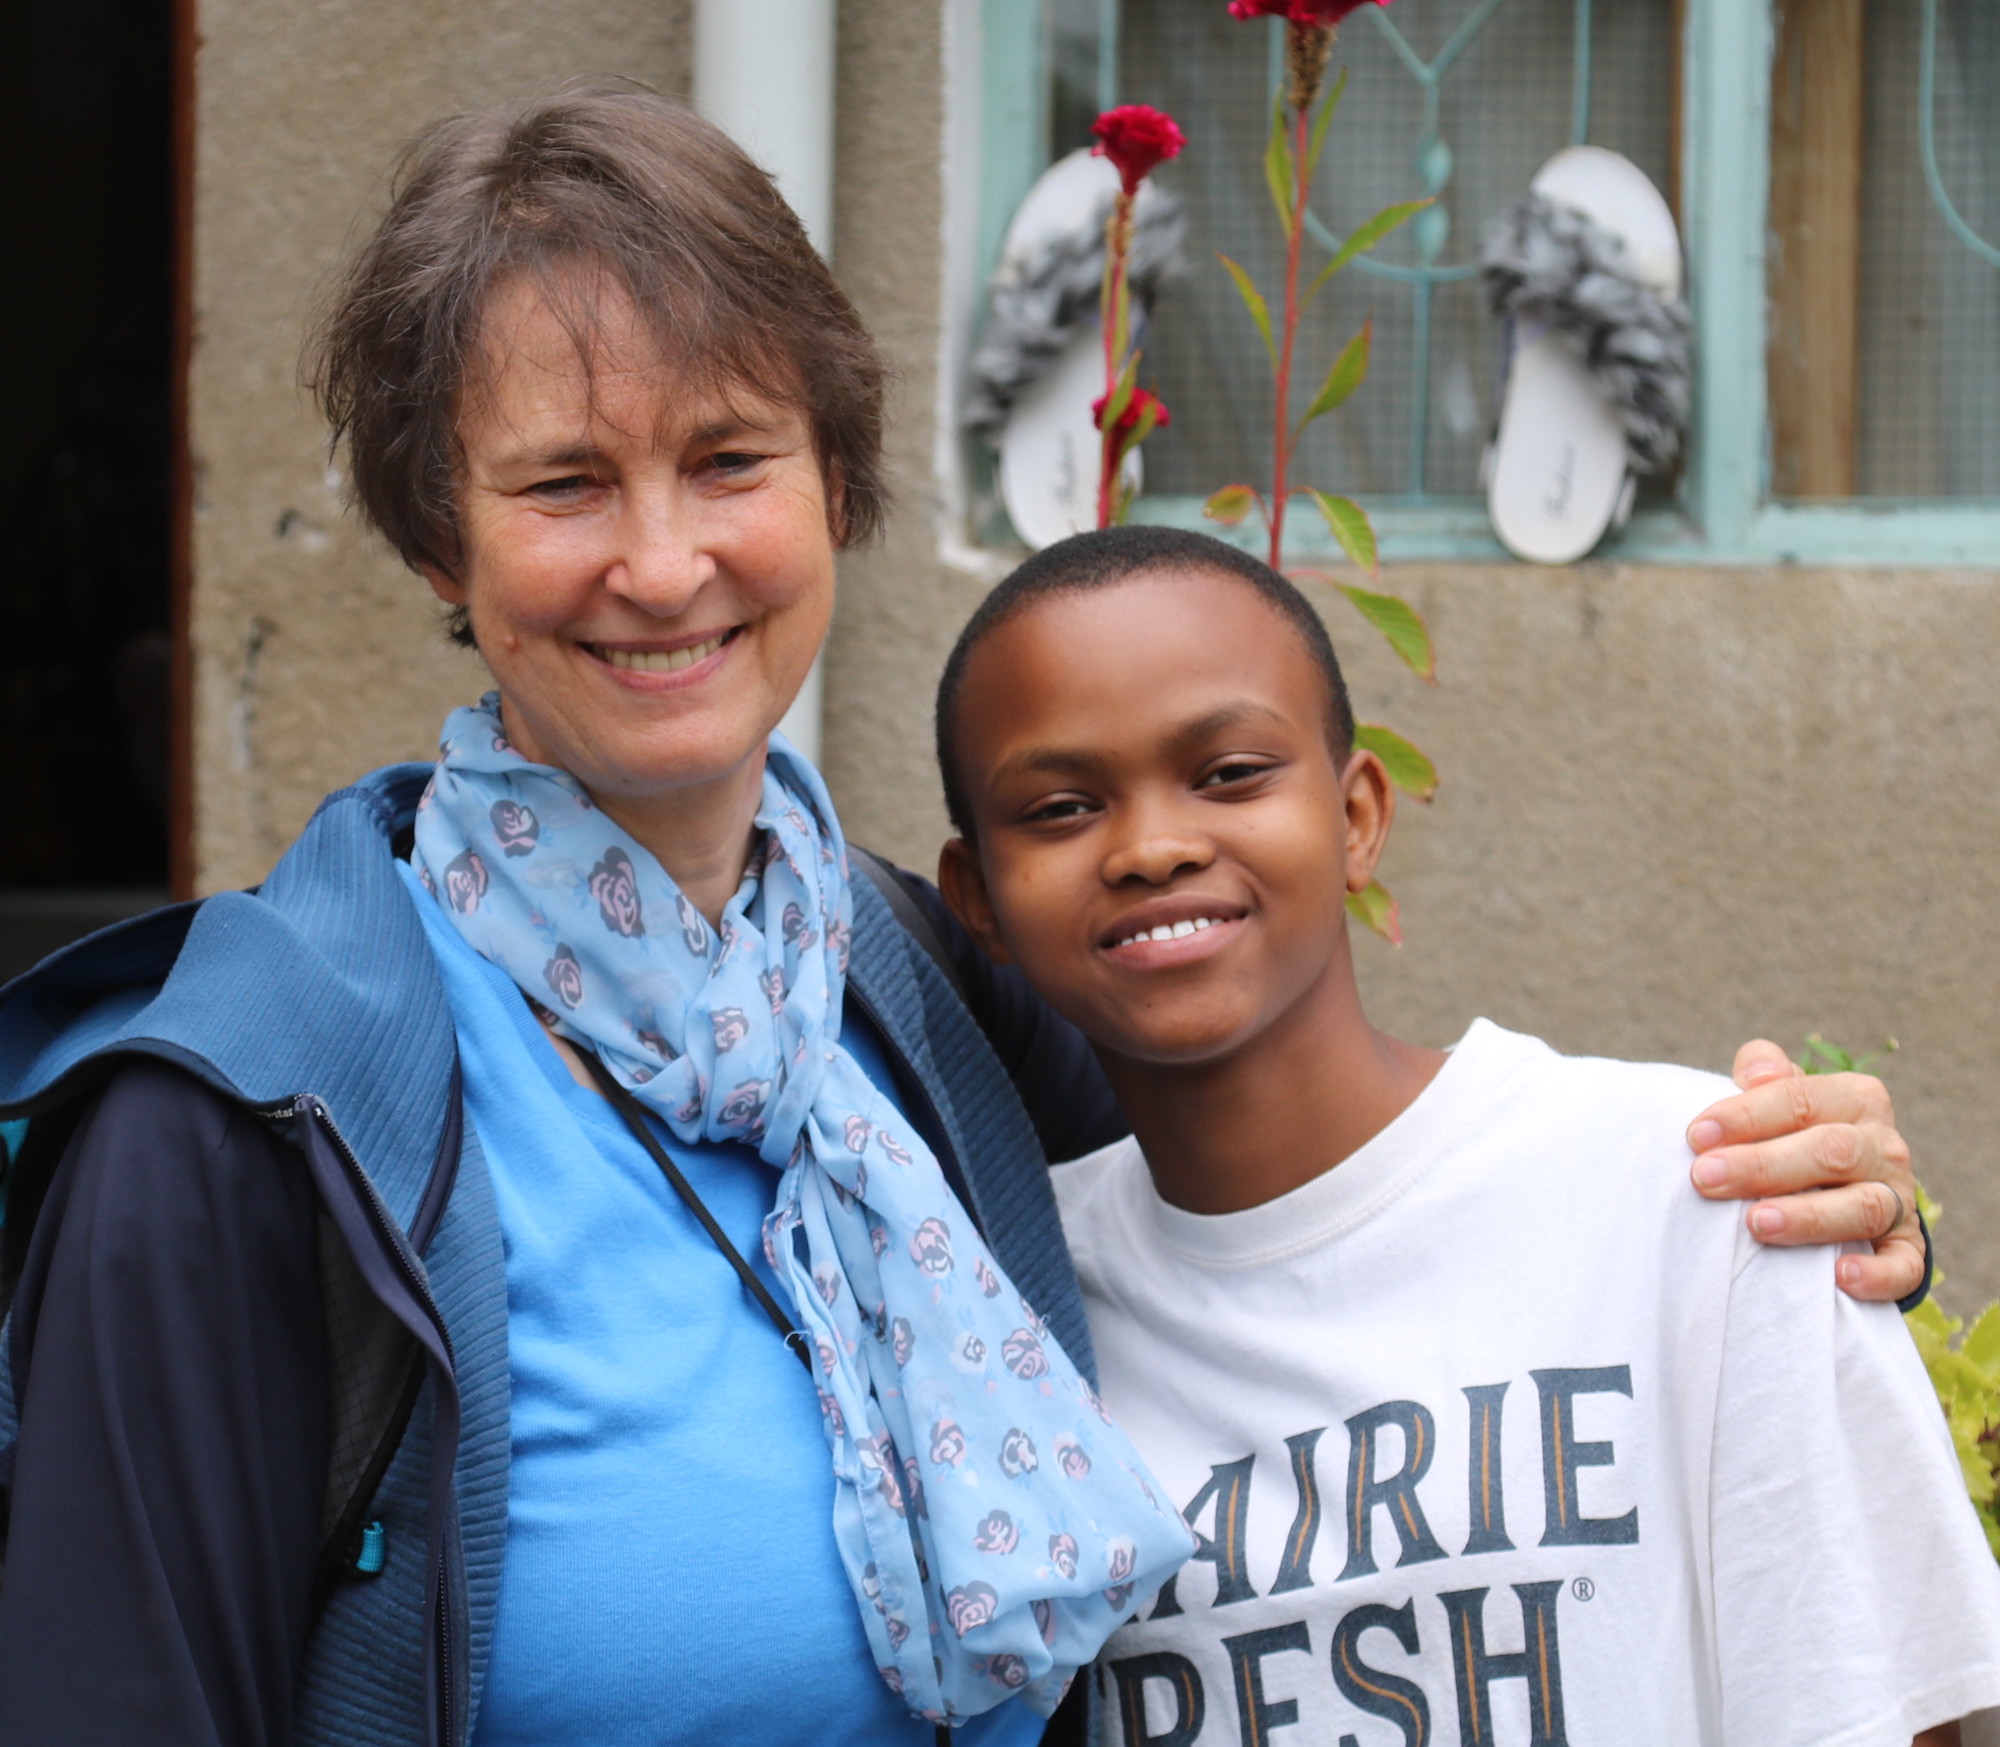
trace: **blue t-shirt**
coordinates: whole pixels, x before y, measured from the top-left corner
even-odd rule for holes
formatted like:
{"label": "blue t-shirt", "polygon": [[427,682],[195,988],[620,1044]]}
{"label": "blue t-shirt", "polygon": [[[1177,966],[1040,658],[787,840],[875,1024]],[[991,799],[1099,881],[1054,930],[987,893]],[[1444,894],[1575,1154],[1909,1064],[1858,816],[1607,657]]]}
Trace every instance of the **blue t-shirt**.
{"label": "blue t-shirt", "polygon": [[[474,1735],[475,1747],[648,1747],[754,1741],[766,1747],[928,1747],[933,1731],[913,1718],[878,1676],[833,1534],[831,1459],[812,1382],[714,1245],[604,1098],[576,1083],[509,978],[469,948],[404,868],[443,974],[462,1059],[466,1108],[493,1180],[506,1256],[512,1447],[508,1530],[494,1640]],[[785,1303],[762,1255],[761,1225],[773,1202],[777,1173],[741,1145],[684,1146],[657,1123],[656,1133],[732,1241]],[[968,1747],[1030,1747],[1044,1726],[1022,1703],[1010,1702],[954,1733]],[[842,1039],[877,1087],[896,1096],[879,1044],[851,1014]]]}

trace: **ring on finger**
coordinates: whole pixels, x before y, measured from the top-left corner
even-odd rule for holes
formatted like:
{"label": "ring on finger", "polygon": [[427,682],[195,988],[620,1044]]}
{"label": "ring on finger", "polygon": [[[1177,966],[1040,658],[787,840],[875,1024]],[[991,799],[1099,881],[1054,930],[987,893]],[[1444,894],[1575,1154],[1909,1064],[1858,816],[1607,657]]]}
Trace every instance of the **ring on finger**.
{"label": "ring on finger", "polygon": [[1893,1210],[1891,1219],[1874,1241],[1879,1242],[1885,1240],[1899,1228],[1905,1216],[1906,1207],[1899,1193],[1891,1184],[1882,1185],[1892,1195]]}

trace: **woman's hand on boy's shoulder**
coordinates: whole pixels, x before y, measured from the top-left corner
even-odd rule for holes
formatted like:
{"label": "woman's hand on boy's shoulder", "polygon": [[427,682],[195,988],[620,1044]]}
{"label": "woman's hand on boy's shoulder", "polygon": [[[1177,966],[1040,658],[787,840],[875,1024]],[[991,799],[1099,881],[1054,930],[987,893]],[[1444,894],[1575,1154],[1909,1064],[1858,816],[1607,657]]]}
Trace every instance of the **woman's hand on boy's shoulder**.
{"label": "woman's hand on boy's shoulder", "polygon": [[1806,1076],[1775,1043],[1755,1039],[1737,1052],[1733,1075],[1742,1092],[1709,1106],[1688,1128],[1695,1186],[1708,1199],[1754,1200],[1746,1216],[1753,1235],[1767,1244],[1802,1245],[1860,1242],[1872,1244],[1874,1255],[1842,1256],[1836,1265],[1839,1285],[1857,1299],[1894,1302],[1915,1293],[1926,1280],[1926,1241],[1919,1221],[1909,1148],[1897,1129],[1887,1089],[1874,1076],[1857,1072]]}

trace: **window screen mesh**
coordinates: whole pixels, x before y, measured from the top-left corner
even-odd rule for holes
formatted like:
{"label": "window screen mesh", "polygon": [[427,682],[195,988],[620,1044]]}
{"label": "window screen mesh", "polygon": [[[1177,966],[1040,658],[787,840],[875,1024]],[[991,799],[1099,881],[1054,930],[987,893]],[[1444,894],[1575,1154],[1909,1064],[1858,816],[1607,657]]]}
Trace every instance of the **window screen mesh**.
{"label": "window screen mesh", "polygon": [[[1926,187],[1919,144],[1919,58],[1922,0],[1866,0],[1865,111],[1856,490],[1866,496],[2000,498],[2000,269],[1972,252],[1948,227]],[[1988,242],[2000,242],[2000,6],[1990,0],[1940,0],[1934,133],[1941,179],[1966,223]]]}
{"label": "window screen mesh", "polygon": [[[1147,443],[1148,493],[1205,494],[1227,481],[1265,482],[1270,466],[1269,372],[1260,343],[1215,256],[1225,252],[1248,269],[1276,307],[1284,247],[1261,171],[1272,93],[1271,26],[1231,21],[1219,0],[1126,0],[1120,20],[1119,99],[1168,109],[1189,135],[1187,153],[1159,175],[1188,208],[1190,273],[1162,299],[1142,374],[1165,396],[1174,424]],[[1415,352],[1415,287],[1350,268],[1321,297],[1302,328],[1295,407],[1364,318],[1375,319],[1372,377],[1345,407],[1313,428],[1294,471],[1299,482],[1379,497],[1475,495],[1479,458],[1493,416],[1496,336],[1473,279],[1433,289],[1430,370],[1420,381]],[[1504,0],[1441,81],[1437,129],[1454,160],[1441,202],[1451,222],[1440,265],[1473,261],[1490,215],[1520,195],[1539,164],[1571,138],[1576,0]],[[1425,133],[1423,92],[1366,11],[1345,24],[1335,57],[1352,75],[1315,182],[1314,209],[1335,235],[1344,235],[1379,208],[1422,191],[1416,158]],[[1669,192],[1671,0],[1600,0],[1594,9],[1590,141],[1625,152]],[[1418,56],[1428,62],[1474,9],[1473,0],[1397,0],[1392,19]],[[1383,260],[1412,264],[1415,244],[1406,230],[1378,248]],[[1416,418],[1424,419],[1428,458],[1417,473],[1412,442]],[[1305,256],[1308,279],[1326,256],[1309,238]]]}

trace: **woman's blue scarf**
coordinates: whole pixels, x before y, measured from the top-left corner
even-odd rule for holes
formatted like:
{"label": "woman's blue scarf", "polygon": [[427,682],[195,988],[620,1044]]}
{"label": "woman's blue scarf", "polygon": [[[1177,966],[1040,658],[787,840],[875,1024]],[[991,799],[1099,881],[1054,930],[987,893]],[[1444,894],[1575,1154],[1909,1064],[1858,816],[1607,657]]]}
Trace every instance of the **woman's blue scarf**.
{"label": "woman's blue scarf", "polygon": [[751,865],[713,930],[652,854],[610,820],[566,772],[529,762],[506,741],[496,693],[448,718],[438,767],[417,815],[414,865],[467,942],[510,974],[564,1036],[593,1051],[682,1142],[741,1142],[779,1174],[765,1253],[816,1353],[816,1383],[835,1476],[834,1528],[879,1670],[915,1714],[933,1721],[977,1715],[1018,1693],[1045,1716],[1107,1637],[1192,1551],[1189,1533],[1040,1319],[1002,1274],[924,1142],[839,1043],[852,910],[845,843],[819,775],[779,735],[771,737]]}

